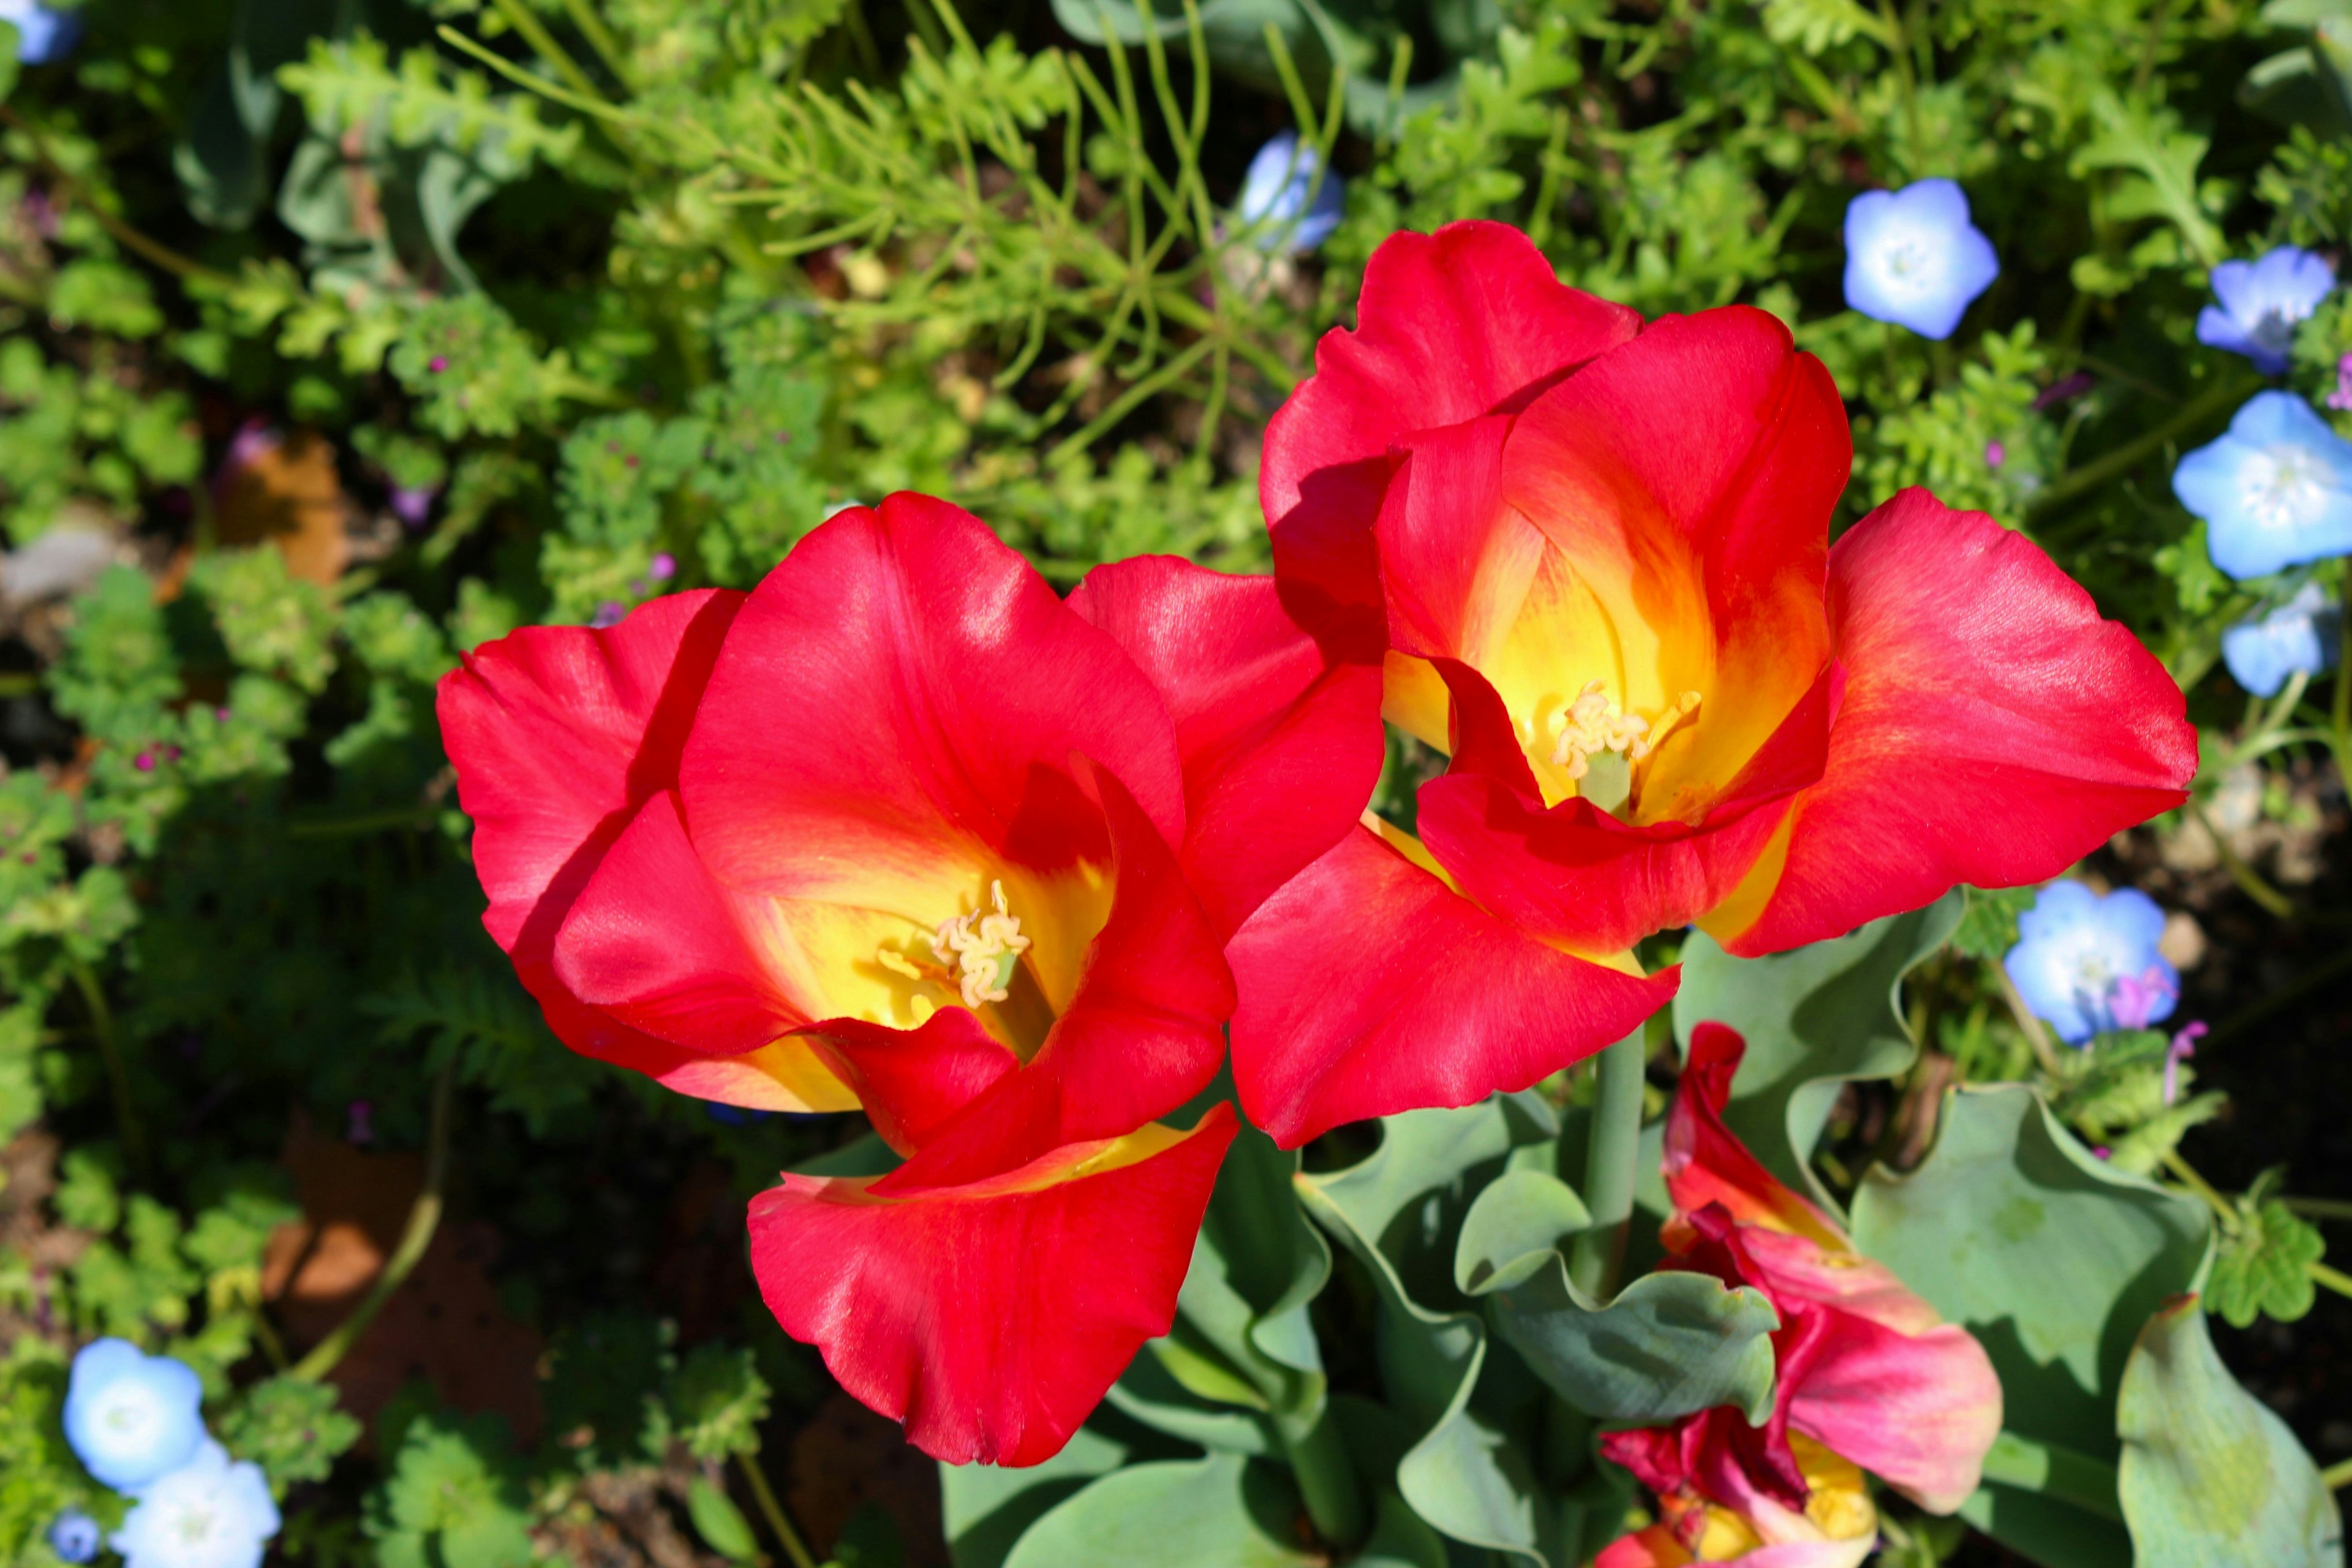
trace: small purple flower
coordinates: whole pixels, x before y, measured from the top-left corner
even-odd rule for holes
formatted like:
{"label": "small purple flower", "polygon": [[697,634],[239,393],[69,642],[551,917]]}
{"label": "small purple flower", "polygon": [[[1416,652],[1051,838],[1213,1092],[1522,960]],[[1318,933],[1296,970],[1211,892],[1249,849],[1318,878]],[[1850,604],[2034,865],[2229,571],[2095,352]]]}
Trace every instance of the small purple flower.
{"label": "small purple flower", "polygon": [[1989,442],[1984,449],[1984,457],[1988,467],[1998,469],[2004,464],[2006,458],[2006,450],[2003,443],[1996,439]]}
{"label": "small purple flower", "polygon": [[2095,384],[2095,378],[2089,373],[2078,371],[2063,378],[2037,395],[2031,406],[2037,413],[2069,401],[2090,390]]}
{"label": "small purple flower", "polygon": [[2336,369],[2336,387],[2326,397],[2326,406],[2340,412],[2352,410],[2352,353],[2347,353],[2339,358]]}
{"label": "small purple flower", "polygon": [[432,504],[439,490],[439,486],[395,486],[392,488],[388,498],[391,510],[411,529],[421,528],[427,521]]}
{"label": "small purple flower", "polygon": [[666,582],[676,574],[677,567],[675,558],[671,553],[664,552],[655,554],[649,566],[649,575],[655,582]]}
{"label": "small purple flower", "polygon": [[446,355],[436,355],[430,360],[428,367],[431,374],[437,374],[446,373],[449,365],[449,361]]}
{"label": "small purple flower", "polygon": [[141,773],[152,773],[156,765],[156,757],[152,750],[142,750],[134,756],[133,766]]}
{"label": "small purple flower", "polygon": [[2195,1054],[2195,1042],[2208,1032],[2207,1026],[2201,1020],[2189,1024],[2175,1034],[2167,1050],[2163,1079],[2163,1103],[2168,1107],[2175,1103],[2179,1090],[2179,1070],[2180,1062]]}
{"label": "small purple flower", "polygon": [[2296,325],[2309,317],[2336,285],[2333,268],[2323,257],[2291,246],[2276,247],[2255,262],[2226,261],[2212,268],[2211,282],[2218,304],[2200,310],[2196,328],[2200,342],[2247,356],[2265,374],[2278,374],[2288,369]]}
{"label": "small purple flower", "polygon": [[2178,977],[2166,966],[2152,965],[2137,975],[2120,975],[2114,981],[2108,1006],[2116,1027],[2123,1029],[2143,1029],[2155,1020],[2169,1016],[2179,999]]}
{"label": "small purple flower", "polygon": [[58,1516],[47,1532],[47,1540],[52,1549],[62,1561],[74,1564],[87,1563],[96,1556],[101,1543],[101,1529],[94,1518],[81,1510],[68,1508]]}
{"label": "small purple flower", "polygon": [[627,614],[627,606],[617,601],[610,600],[598,604],[589,623],[590,627],[600,629],[613,626],[622,621]]}

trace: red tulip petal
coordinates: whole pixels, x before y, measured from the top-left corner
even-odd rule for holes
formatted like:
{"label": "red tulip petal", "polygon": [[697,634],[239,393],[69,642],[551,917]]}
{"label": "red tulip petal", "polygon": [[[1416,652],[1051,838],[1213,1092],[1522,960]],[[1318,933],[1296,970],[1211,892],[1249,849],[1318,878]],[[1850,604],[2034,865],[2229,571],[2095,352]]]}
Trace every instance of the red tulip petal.
{"label": "red tulip petal", "polygon": [[[1824,367],[1795,349],[1785,327],[1764,312],[1736,307],[1660,321],[1533,402],[1513,428],[1506,458],[1505,498],[1564,553],[1622,653],[1622,700],[1642,710],[1695,689],[1704,700],[1649,759],[1642,783],[1642,820],[1694,819],[1717,787],[1735,777],[1813,683],[1830,651],[1822,598],[1829,521],[1851,469],[1852,446],[1843,403]],[[1582,679],[1621,678],[1616,668],[1559,670],[1560,689],[1572,693]]]}
{"label": "red tulip petal", "polygon": [[1834,1220],[1774,1177],[1720,1119],[1746,1047],[1739,1033],[1717,1022],[1702,1022],[1691,1032],[1687,1058],[1664,1132],[1664,1175],[1676,1214],[1668,1226],[1669,1246],[1677,1245],[1676,1220],[1717,1205],[1735,1222],[1798,1235],[1821,1247],[1851,1253],[1850,1242]]}
{"label": "red tulip petal", "polygon": [[1146,1340],[1168,1331],[1218,1166],[1236,1128],[1229,1106],[1218,1105],[1188,1134],[1155,1125],[1121,1141],[1069,1147],[991,1182],[892,1200],[872,1193],[869,1180],[791,1176],[751,1204],[751,1258],[766,1303],[790,1335],[818,1346],[835,1378],[868,1406],[905,1423],[910,1442],[946,1463],[1036,1464],[1058,1451]]}
{"label": "red tulip petal", "polygon": [[1260,488],[1285,599],[1300,620],[1351,658],[1378,661],[1381,598],[1370,531],[1387,483],[1389,447],[1407,435],[1523,405],[1532,394],[1641,330],[1639,313],[1564,286],[1526,236],[1502,224],[1464,221],[1428,236],[1400,232],[1383,242],[1367,264],[1355,331],[1334,330],[1317,345],[1317,372],[1297,389],[1267,426]]}
{"label": "red tulip petal", "polygon": [[1639,313],[1560,284],[1548,260],[1524,234],[1505,225],[1474,220],[1448,225],[1431,235],[1400,232],[1380,245],[1365,268],[1355,331],[1333,330],[1318,344],[1316,374],[1298,387],[1269,423],[1261,482],[1263,508],[1277,528],[1298,503],[1307,477],[1320,469],[1381,455],[1401,437],[1522,405],[1528,394],[1639,332]]}
{"label": "red tulip petal", "polygon": [[554,973],[573,994],[630,1026],[705,1055],[740,1055],[767,1046],[807,1022],[752,945],[767,902],[735,893],[715,881],[686,836],[673,792],[665,791],[649,798],[605,854],[568,912],[552,945]]}
{"label": "red tulip petal", "polygon": [[1069,607],[1112,636],[1157,687],[1173,716],[1185,782],[1187,834],[1181,857],[1189,880],[1220,936],[1229,937],[1267,895],[1349,832],[1375,785],[1383,759],[1379,672],[1360,666],[1332,666],[1307,631],[1284,609],[1273,578],[1225,575],[1172,557],[1143,557],[1098,567],[1070,595]]}
{"label": "red tulip petal", "polygon": [[1826,775],[1792,809],[1784,851],[1769,854],[1731,907],[1706,925],[1734,953],[1753,956],[1841,934],[1867,921],[1923,905],[1958,883],[2004,888],[2053,877],[2119,830],[2179,805],[2197,765],[2196,740],[2179,686],[2124,626],[2101,620],[2093,600],[2036,546],[1981,514],[1955,512],[1916,488],[1901,493],[1844,534],[1832,552],[1828,603],[1846,689],[1830,736]]}
{"label": "red tulip petal", "polygon": [[1775,1346],[1782,1357],[1779,1374],[1790,1391],[1783,1403],[1789,1426],[1877,1475],[1931,1512],[1950,1513],[1978,1488],[1984,1458],[2000,1430],[2003,1408],[2001,1386],[1987,1354],[1965,1329],[1950,1324],[1909,1335],[1858,1316],[1822,1307],[1812,1312],[1822,1327],[1795,1346]]}
{"label": "red tulip petal", "polygon": [[1058,1017],[1036,1056],[1021,1069],[1004,1075],[924,1140],[919,1152],[877,1184],[876,1193],[900,1195],[986,1180],[1069,1144],[1120,1136],[1185,1103],[1211,1082],[1225,1055],[1223,1026],[1234,1008],[1234,988],[1220,944],[1164,841],[1118,781],[1098,769],[1092,772],[1113,846],[1115,892],[1109,916],[1090,952],[1073,1002]]}
{"label": "red tulip petal", "polygon": [[1285,1148],[1297,1147],[1337,1124],[1421,1107],[1466,1105],[1497,1090],[1518,1090],[1620,1038],[1674,995],[1678,971],[1642,978],[1583,961],[1537,942],[1461,897],[1438,874],[1368,829],[1356,830],[1265,902],[1227,949],[1243,996],[1233,1025],[1234,1074],[1247,1115]]}
{"label": "red tulip petal", "polygon": [[1652,932],[1689,923],[1729,896],[1765,851],[1790,797],[1820,773],[1822,752],[1835,697],[1833,675],[1826,675],[1696,823],[1629,824],[1575,796],[1545,809],[1508,717],[1492,687],[1467,667],[1445,659],[1435,664],[1454,699],[1455,764],[1419,791],[1419,825],[1423,841],[1464,891],[1481,905],[1547,942],[1594,956],[1622,951]]}
{"label": "red tulip petal", "polygon": [[1027,563],[966,513],[929,498],[900,493],[877,510],[846,510],[807,535],[749,598],[720,655],[681,764],[681,791],[697,847],[720,879],[746,889],[894,911],[926,926],[958,910],[942,898],[1009,861],[1051,876],[1101,857],[1099,820],[1071,770],[1073,752],[1094,758],[1127,784],[1170,843],[1183,839],[1182,782],[1168,713],[1157,692],[1110,637],[1071,613]]}
{"label": "red tulip petal", "polygon": [[475,822],[471,855],[490,902],[484,924],[512,959],[523,985],[541,1004],[551,1031],[573,1050],[645,1073],[682,1092],[764,1109],[803,1110],[852,1108],[855,1099],[800,1047],[718,1063],[633,1027],[579,1000],[553,973],[552,951],[557,929],[608,847],[648,796],[675,785],[679,752],[721,641],[746,595],[710,589],[666,596],[644,605],[614,627],[530,627],[476,649],[440,683],[437,704],[444,742],[456,767],[460,805]]}
{"label": "red tulip petal", "polygon": [[832,1019],[810,1027],[802,1037],[857,1096],[877,1134],[903,1156],[919,1149],[958,1113],[1020,1065],[1013,1051],[988,1034],[971,1012],[959,1005],[942,1008],[917,1028],[904,1030],[855,1019]]}
{"label": "red tulip petal", "polygon": [[1663,1525],[1651,1525],[1634,1533],[1623,1536],[1604,1549],[1595,1560],[1593,1568],[1685,1568],[1697,1560],[1676,1541],[1671,1530]]}

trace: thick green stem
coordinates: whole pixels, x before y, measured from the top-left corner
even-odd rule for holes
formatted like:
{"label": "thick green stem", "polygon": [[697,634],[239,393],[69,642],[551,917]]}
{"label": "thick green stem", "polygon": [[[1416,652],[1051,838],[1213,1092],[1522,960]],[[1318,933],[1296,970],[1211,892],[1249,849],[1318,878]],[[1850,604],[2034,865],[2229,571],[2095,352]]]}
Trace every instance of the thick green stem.
{"label": "thick green stem", "polygon": [[1285,1423],[1283,1434],[1302,1500],[1318,1535],[1326,1545],[1341,1548],[1352,1545],[1361,1538],[1365,1526],[1363,1500],[1353,1468],[1342,1443],[1328,1400],[1314,1425],[1295,1436]]}
{"label": "thick green stem", "polygon": [[310,1382],[323,1379],[365,1331],[380,1310],[408,1277],[430,1246],[442,1213],[454,1089],[455,1058],[442,1068],[435,1081],[424,1181],[394,1250],[371,1289],[351,1314],[295,1365],[289,1375]]}
{"label": "thick green stem", "polygon": [[1629,1226],[1637,1176],[1647,1044],[1645,1029],[1637,1027],[1632,1034],[1605,1048],[1596,1062],[1597,1089],[1582,1197],[1593,1223],[1575,1239],[1570,1264],[1571,1280],[1589,1296],[1604,1301],[1614,1293]]}
{"label": "thick green stem", "polygon": [[2003,1429],[1984,1459],[1983,1479],[2043,1494],[2110,1520],[2121,1520],[2116,1468],[2095,1458],[2065,1447],[2040,1443]]}
{"label": "thick green stem", "polygon": [[92,1032],[99,1045],[115,1105],[118,1131],[132,1172],[143,1178],[149,1175],[144,1138],[133,1107],[130,1081],[110,1006],[100,981],[88,965],[78,960],[71,963],[70,973],[89,1014]]}

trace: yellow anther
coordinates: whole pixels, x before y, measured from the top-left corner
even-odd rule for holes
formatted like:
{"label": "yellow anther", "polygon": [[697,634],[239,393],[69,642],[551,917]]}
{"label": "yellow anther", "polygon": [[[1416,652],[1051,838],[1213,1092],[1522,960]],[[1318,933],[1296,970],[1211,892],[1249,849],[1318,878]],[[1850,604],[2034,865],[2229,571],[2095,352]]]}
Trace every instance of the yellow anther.
{"label": "yellow anther", "polygon": [[1676,704],[1666,709],[1655,721],[1625,711],[1605,694],[1603,681],[1589,681],[1576,698],[1552,710],[1534,730],[1538,735],[1557,732],[1549,761],[1565,770],[1570,780],[1581,780],[1590,772],[1590,757],[1603,752],[1623,753],[1630,762],[1639,762],[1654,751],[1670,729],[1699,706],[1700,693],[1685,690]]}
{"label": "yellow anther", "polygon": [[940,921],[931,942],[933,954],[954,973],[962,1003],[968,1007],[1005,1001],[1009,996],[1009,983],[1019,954],[1030,947],[1031,940],[1021,933],[1019,919],[1011,915],[1001,881],[992,882],[992,912],[977,911]]}
{"label": "yellow anther", "polygon": [[896,950],[886,946],[877,951],[877,961],[887,971],[919,982],[930,980],[931,975]]}

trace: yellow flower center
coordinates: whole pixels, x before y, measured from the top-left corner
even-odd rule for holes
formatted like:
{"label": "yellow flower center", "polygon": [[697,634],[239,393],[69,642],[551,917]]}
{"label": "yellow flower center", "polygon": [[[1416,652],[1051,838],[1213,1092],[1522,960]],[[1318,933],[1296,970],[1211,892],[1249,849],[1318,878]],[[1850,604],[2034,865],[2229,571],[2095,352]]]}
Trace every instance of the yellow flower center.
{"label": "yellow flower center", "polygon": [[1553,741],[1549,760],[1573,781],[1580,781],[1590,773],[1591,757],[1605,752],[1622,754],[1629,763],[1639,763],[1654,751],[1674,726],[1698,708],[1702,695],[1695,690],[1683,692],[1676,703],[1664,710],[1654,721],[1627,712],[1607,694],[1602,680],[1589,681],[1573,700],[1538,713],[1534,729],[1536,741],[1549,736]]}

